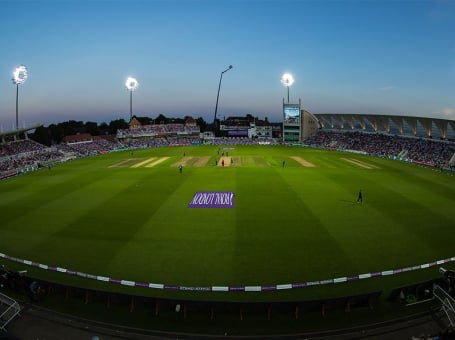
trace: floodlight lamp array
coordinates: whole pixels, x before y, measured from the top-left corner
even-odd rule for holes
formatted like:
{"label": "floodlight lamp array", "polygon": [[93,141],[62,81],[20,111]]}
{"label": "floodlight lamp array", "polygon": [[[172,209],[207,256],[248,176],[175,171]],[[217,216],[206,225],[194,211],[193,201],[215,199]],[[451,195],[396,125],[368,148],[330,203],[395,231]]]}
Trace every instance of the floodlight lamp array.
{"label": "floodlight lamp array", "polygon": [[294,83],[294,79],[292,75],[288,73],[284,73],[281,78],[281,82],[284,86],[289,87]]}
{"label": "floodlight lamp array", "polygon": [[14,71],[13,72],[13,76],[12,80],[15,85],[19,85],[25,82],[28,76],[28,71],[26,66],[25,65],[21,65],[17,67],[16,67]]}
{"label": "floodlight lamp array", "polygon": [[128,77],[125,83],[125,87],[126,87],[128,91],[134,91],[138,88],[139,84],[137,80],[136,79],[132,77]]}

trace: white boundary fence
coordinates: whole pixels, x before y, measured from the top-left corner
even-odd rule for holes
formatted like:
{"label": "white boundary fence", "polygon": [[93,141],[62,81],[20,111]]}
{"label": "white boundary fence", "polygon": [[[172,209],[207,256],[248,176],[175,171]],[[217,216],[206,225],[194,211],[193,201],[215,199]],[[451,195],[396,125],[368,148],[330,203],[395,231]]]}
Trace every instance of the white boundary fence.
{"label": "white boundary fence", "polygon": [[392,275],[430,268],[441,265],[446,263],[455,262],[455,257],[448,258],[423,264],[417,265],[410,267],[394,269],[335,278],[314,281],[310,281],[294,283],[285,283],[269,285],[241,286],[190,286],[171,284],[144,282],[138,282],[130,280],[120,279],[86,273],[72,270],[60,267],[51,266],[10,256],[0,252],[0,258],[12,261],[40,269],[52,271],[94,280],[127,286],[166,290],[195,291],[232,292],[237,292],[241,291],[250,292],[257,292],[277,290],[281,290],[298,289],[306,287],[340,283]]}

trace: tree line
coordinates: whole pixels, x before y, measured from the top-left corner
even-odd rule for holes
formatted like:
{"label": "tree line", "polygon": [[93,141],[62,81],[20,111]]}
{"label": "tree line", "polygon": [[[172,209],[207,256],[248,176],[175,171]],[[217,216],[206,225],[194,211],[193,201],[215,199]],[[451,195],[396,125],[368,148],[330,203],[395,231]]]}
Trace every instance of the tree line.
{"label": "tree line", "polygon": [[[29,137],[39,143],[49,146],[55,144],[60,144],[65,136],[87,133],[91,134],[92,136],[109,135],[116,134],[118,129],[126,129],[129,127],[128,123],[123,119],[117,119],[109,122],[109,124],[105,122],[98,124],[97,122],[87,121],[87,122],[71,120],[47,126],[42,126],[35,129],[34,133],[28,135]],[[168,124],[172,123],[179,124],[184,124],[189,115],[182,118],[169,118],[160,113],[156,118],[146,117],[140,117],[134,116],[142,125],[159,124]],[[207,127],[207,124],[203,118],[199,116],[196,120],[197,125],[199,126],[201,131],[205,131]]]}

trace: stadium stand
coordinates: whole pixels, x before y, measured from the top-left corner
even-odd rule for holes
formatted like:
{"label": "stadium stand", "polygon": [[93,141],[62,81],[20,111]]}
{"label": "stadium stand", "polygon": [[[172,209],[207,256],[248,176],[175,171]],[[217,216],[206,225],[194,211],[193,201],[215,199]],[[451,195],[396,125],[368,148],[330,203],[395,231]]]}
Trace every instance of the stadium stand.
{"label": "stadium stand", "polygon": [[192,124],[152,124],[141,126],[135,125],[127,129],[119,129],[117,132],[117,139],[122,140],[128,138],[158,137],[175,136],[199,136],[200,130],[199,126]]}
{"label": "stadium stand", "polygon": [[0,179],[6,178],[12,176],[37,169],[44,166],[47,166],[52,163],[64,160],[65,155],[63,154],[54,147],[47,147],[31,140],[24,140],[8,142],[0,145]]}
{"label": "stadium stand", "polygon": [[455,122],[454,120],[425,117],[389,115],[355,114],[327,114],[322,113],[313,115],[318,119],[322,129],[351,131],[355,130],[372,133],[383,133],[393,135],[419,137],[455,141]]}
{"label": "stadium stand", "polygon": [[96,155],[111,152],[109,151],[115,150],[121,148],[121,145],[118,143],[113,143],[103,139],[99,139],[89,142],[85,142],[68,144],[66,145],[80,156],[85,156]]}
{"label": "stadium stand", "polygon": [[[280,140],[273,138],[221,137],[206,139],[201,138],[198,126],[193,124],[154,124],[142,126],[136,125],[128,129],[119,129],[117,135],[95,136],[88,134],[82,134],[66,136],[63,143],[50,147],[45,146],[28,139],[6,141],[0,145],[0,179],[12,176],[52,165],[57,162],[62,162],[76,158],[101,154],[119,150],[127,150],[162,147],[167,146],[184,146],[204,144],[219,145],[243,145],[266,144],[270,145],[281,144]],[[445,140],[399,136],[381,133],[370,133],[358,131],[326,130],[320,130],[302,143],[311,147],[362,153],[374,156],[394,159],[422,164],[451,170],[455,170],[455,143]]]}
{"label": "stadium stand", "polygon": [[314,135],[306,139],[304,143],[313,147],[322,148],[333,150],[354,151],[380,157],[391,158],[424,163],[430,166],[434,166],[449,165],[454,153],[455,143],[447,141],[405,137],[376,133],[365,133],[356,131],[352,132],[332,131],[321,130]]}
{"label": "stadium stand", "polygon": [[117,132],[117,140],[126,148],[132,149],[147,148],[165,146],[181,146],[196,145],[201,143],[200,134],[200,128],[196,124],[194,119],[188,118],[185,124],[178,124],[174,123],[168,124],[158,124],[142,125],[134,118],[128,129],[119,129]]}

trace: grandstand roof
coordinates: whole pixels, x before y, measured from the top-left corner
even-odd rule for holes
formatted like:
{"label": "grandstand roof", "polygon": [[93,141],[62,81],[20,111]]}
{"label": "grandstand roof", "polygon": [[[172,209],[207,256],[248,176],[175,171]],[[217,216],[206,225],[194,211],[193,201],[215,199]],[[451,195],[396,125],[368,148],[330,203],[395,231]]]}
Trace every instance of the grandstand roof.
{"label": "grandstand roof", "polygon": [[451,120],[434,118],[409,116],[383,115],[353,114],[345,114],[323,113],[321,114],[314,114],[319,120],[323,129],[354,130],[360,130],[368,132],[379,132],[397,135],[411,136],[429,138],[455,140],[455,121]]}
{"label": "grandstand roof", "polygon": [[66,143],[71,142],[76,142],[92,140],[94,139],[90,133],[83,133],[81,134],[80,134],[64,136],[63,141],[64,142]]}
{"label": "grandstand roof", "polygon": [[32,126],[14,130],[4,132],[0,132],[0,139],[6,137],[18,135],[37,128],[43,126],[43,124],[37,124]]}

